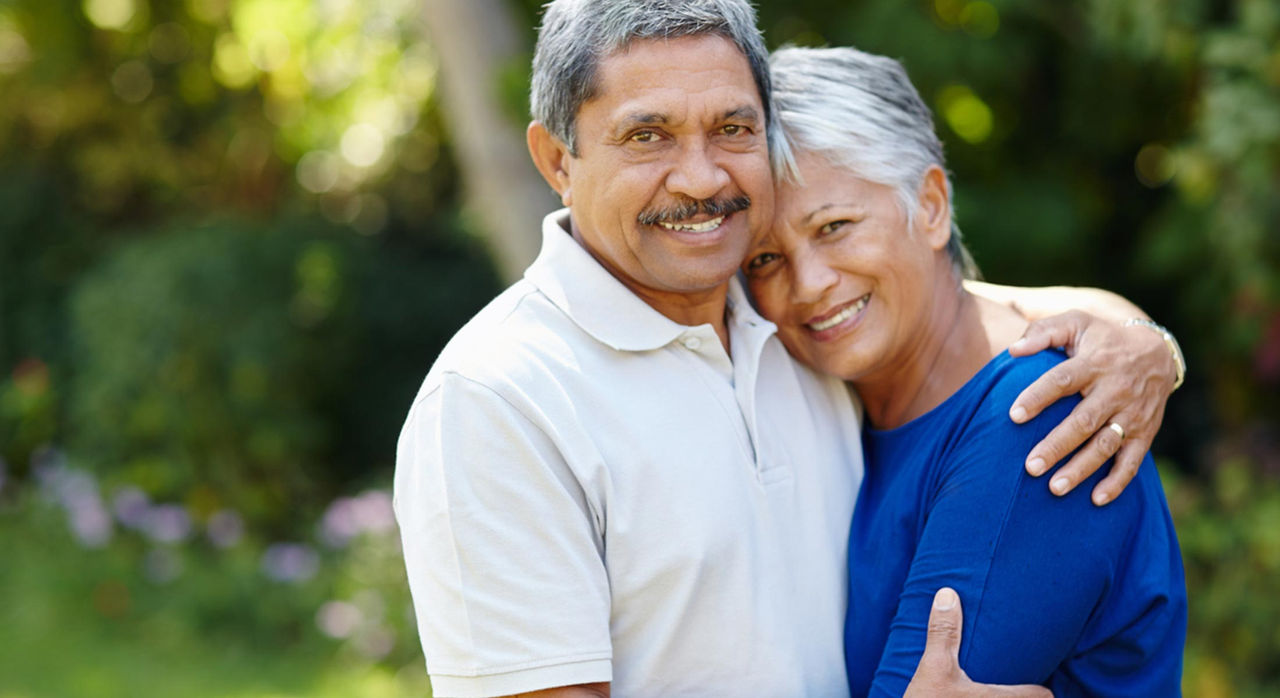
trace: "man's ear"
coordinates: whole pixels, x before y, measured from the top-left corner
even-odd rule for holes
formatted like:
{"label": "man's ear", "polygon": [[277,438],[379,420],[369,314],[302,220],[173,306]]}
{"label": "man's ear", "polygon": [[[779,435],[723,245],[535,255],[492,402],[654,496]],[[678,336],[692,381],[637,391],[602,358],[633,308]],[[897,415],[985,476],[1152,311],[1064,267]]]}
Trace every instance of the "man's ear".
{"label": "man's ear", "polygon": [[944,170],[936,165],[932,165],[927,169],[920,187],[917,202],[917,227],[924,234],[933,250],[942,250],[947,246],[951,233],[951,212],[949,190]]}
{"label": "man's ear", "polygon": [[531,121],[527,129],[526,136],[531,157],[536,167],[546,181],[559,195],[564,206],[570,206],[572,200],[569,174],[568,170],[570,155],[568,146],[555,137],[539,121]]}

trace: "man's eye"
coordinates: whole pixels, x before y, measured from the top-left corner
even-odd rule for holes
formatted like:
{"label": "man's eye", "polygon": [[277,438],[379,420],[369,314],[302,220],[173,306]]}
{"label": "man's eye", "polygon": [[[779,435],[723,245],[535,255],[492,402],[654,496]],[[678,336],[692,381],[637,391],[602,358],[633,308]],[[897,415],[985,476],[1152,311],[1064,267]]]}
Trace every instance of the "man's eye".
{"label": "man's eye", "polygon": [[780,258],[776,253],[762,253],[751,258],[748,262],[746,266],[748,272],[752,272],[757,271],[770,264]]}
{"label": "man's eye", "polygon": [[725,135],[730,136],[745,135],[751,131],[748,127],[738,124],[729,124],[722,127],[721,132]]}
{"label": "man's eye", "polygon": [[658,134],[652,131],[645,130],[634,133],[629,137],[630,141],[638,143],[650,143],[658,140]]}

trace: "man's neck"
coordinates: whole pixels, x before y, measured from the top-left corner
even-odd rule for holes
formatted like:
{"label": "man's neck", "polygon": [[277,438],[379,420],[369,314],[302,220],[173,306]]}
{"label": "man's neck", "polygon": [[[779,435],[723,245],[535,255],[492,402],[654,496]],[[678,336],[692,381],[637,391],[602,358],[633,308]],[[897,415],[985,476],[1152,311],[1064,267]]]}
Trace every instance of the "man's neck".
{"label": "man's neck", "polygon": [[652,289],[637,288],[627,279],[618,279],[644,302],[669,319],[679,324],[689,326],[711,325],[717,334],[726,352],[731,348],[727,322],[727,299],[729,283],[727,280],[719,286],[709,290],[690,293],[655,293]]}
{"label": "man's neck", "polygon": [[688,326],[712,325],[726,352],[730,351],[730,341],[726,316],[729,282],[729,277],[714,287],[689,291],[669,291],[645,287],[617,269],[610,262],[599,255],[577,235],[570,228],[567,232],[605,269],[637,297],[655,310],[674,322]]}

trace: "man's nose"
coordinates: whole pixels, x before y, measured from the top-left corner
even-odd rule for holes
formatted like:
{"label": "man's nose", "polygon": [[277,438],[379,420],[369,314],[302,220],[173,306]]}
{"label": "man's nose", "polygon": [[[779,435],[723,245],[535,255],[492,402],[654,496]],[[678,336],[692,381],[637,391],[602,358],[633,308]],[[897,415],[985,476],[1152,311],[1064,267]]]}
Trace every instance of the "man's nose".
{"label": "man's nose", "polygon": [[683,195],[696,200],[710,199],[725,189],[730,181],[730,176],[720,164],[715,161],[706,142],[686,144],[679,149],[677,161],[668,175],[666,185],[670,192]]}

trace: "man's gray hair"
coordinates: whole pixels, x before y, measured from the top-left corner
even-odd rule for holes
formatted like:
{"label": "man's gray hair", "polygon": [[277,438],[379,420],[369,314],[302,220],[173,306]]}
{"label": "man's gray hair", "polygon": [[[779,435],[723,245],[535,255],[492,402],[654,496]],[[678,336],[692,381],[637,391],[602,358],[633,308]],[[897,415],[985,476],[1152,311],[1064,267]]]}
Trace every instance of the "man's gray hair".
{"label": "man's gray hair", "polygon": [[[774,53],[770,61],[774,90],[774,102],[781,135],[772,144],[775,169],[780,179],[802,185],[792,148],[823,155],[833,166],[846,168],[857,177],[893,188],[910,223],[925,173],[932,164],[946,170],[942,144],[936,134],[931,113],[898,61],[849,48],[783,48]],[[962,240],[953,209],[948,251],[959,278],[979,278],[979,272]],[[946,180],[948,197],[952,191],[949,174]]]}
{"label": "man's gray hair", "polygon": [[532,116],[554,136],[567,145],[571,155],[578,156],[574,124],[581,106],[597,94],[598,70],[602,59],[626,47],[634,40],[720,35],[734,42],[747,59],[765,111],[766,130],[772,131],[774,120],[771,102],[767,50],[756,24],[755,12],[748,0],[555,0],[545,5],[532,68],[530,101]]}

